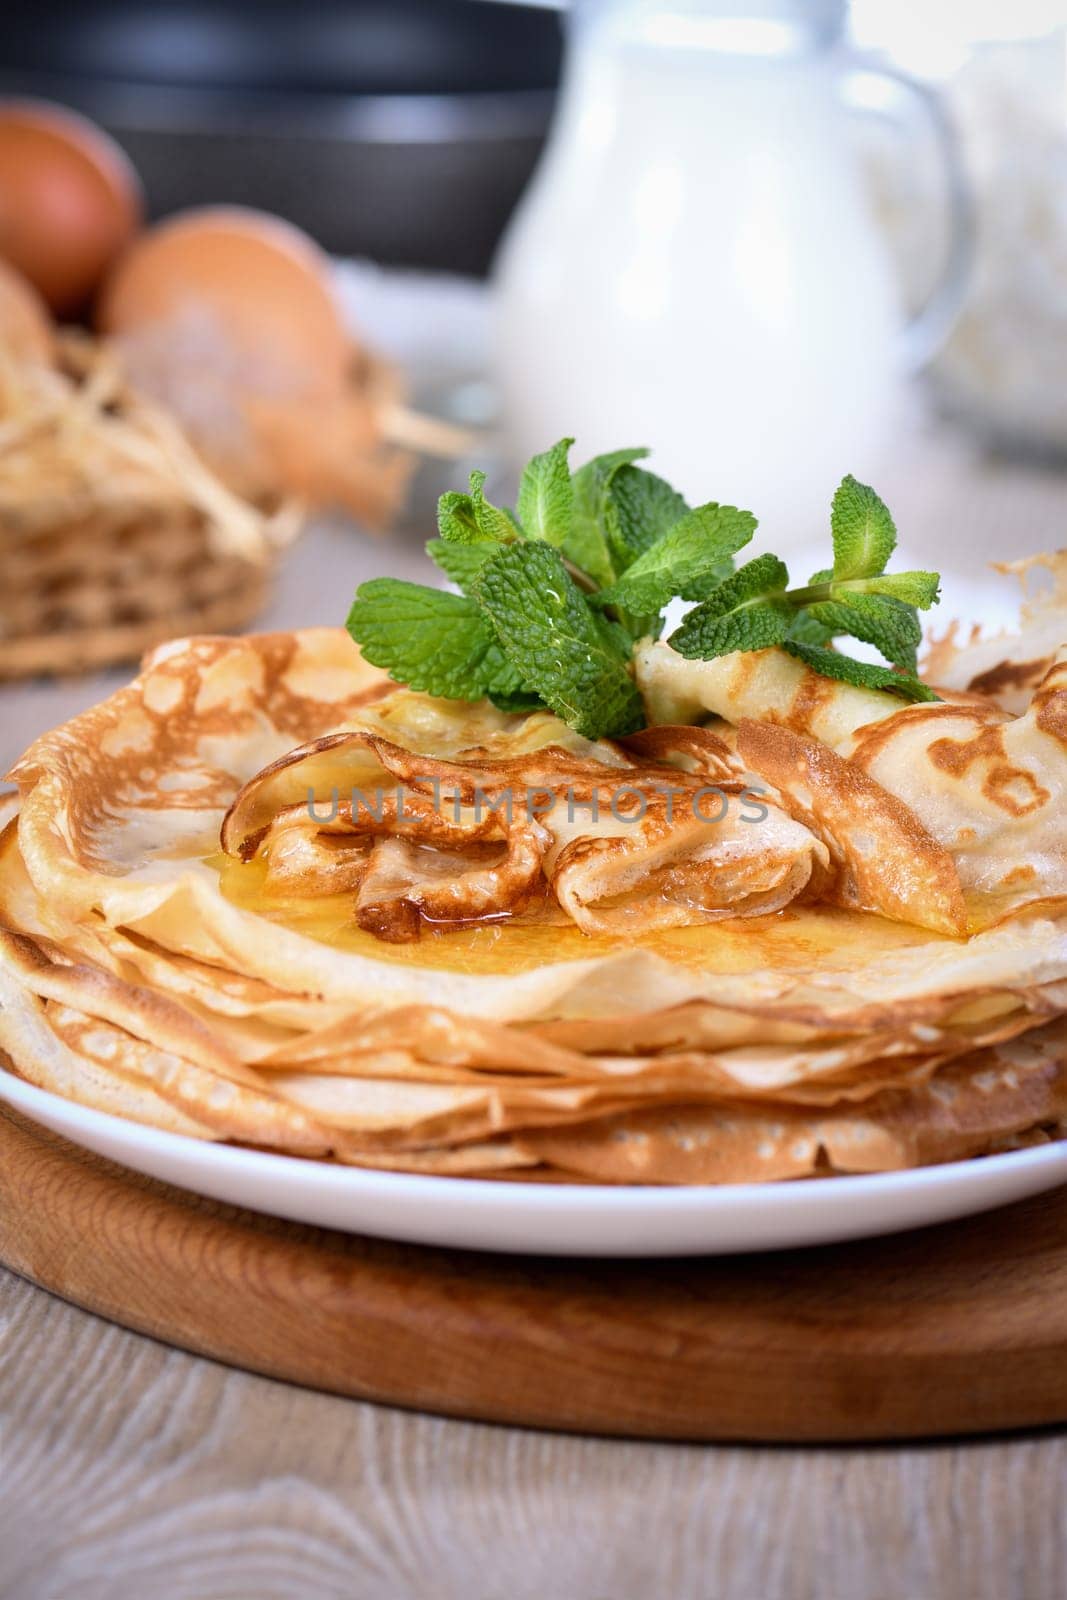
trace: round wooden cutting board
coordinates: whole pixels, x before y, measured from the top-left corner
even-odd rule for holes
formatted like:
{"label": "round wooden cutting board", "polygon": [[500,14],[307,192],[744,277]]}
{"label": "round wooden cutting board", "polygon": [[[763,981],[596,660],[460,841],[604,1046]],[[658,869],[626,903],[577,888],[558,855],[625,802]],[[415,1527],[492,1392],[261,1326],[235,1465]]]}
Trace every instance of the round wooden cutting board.
{"label": "round wooden cutting board", "polygon": [[1067,1189],[959,1223],[868,1242],[746,1257],[647,1262],[563,1262],[398,1245],[296,1225],[218,1204],[125,1171],[0,1108],[0,1261],[77,1305],[159,1339],[267,1375],[351,1396],[470,1418],[630,1436],[789,1441],[882,1439],[1005,1429],[1067,1420]]}

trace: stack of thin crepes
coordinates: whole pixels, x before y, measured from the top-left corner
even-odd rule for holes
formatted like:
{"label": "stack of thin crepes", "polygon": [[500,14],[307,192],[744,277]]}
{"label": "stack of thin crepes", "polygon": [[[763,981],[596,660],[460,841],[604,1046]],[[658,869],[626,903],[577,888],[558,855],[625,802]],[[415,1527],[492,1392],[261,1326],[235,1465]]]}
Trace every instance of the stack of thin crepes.
{"label": "stack of thin crepes", "polygon": [[1055,589],[1025,610],[1018,636],[940,640],[925,669],[943,700],[919,705],[817,676],[774,649],[694,663],[658,643],[639,648],[637,670],[653,727],[627,740],[589,743],[545,712],[522,715],[430,699],[389,684],[340,631],[186,640],[156,651],[131,687],[34,744],[11,774],[20,791],[0,843],[0,1037],[6,1065],[31,1082],[101,1110],[181,1133],[370,1167],[442,1174],[638,1183],[718,1183],[885,1170],[978,1155],[1060,1136],[1067,1109],[1067,687],[1065,559],[1049,558]]}

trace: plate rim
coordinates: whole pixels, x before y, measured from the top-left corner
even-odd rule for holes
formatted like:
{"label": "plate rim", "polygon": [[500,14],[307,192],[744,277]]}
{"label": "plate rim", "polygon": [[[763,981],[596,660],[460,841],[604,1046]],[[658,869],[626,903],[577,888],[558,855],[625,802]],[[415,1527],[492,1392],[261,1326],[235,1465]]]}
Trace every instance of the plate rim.
{"label": "plate rim", "polygon": [[[735,1184],[662,1185],[567,1183],[546,1184],[371,1169],[210,1140],[155,1127],[91,1107],[37,1086],[0,1064],[0,1099],[40,1126],[50,1126],[33,1113],[55,1107],[64,1119],[137,1146],[144,1151],[189,1158],[204,1157],[222,1171],[250,1177],[275,1175],[325,1184],[334,1191],[386,1195],[391,1191],[413,1201],[447,1197],[469,1211],[503,1198],[550,1217],[577,1207],[588,1214],[662,1213],[689,1219],[768,1205],[783,1212],[816,1211],[825,1203],[835,1207],[848,1195],[857,1200],[890,1199],[902,1193],[947,1188],[980,1172],[988,1174],[991,1188],[997,1178],[1045,1167],[1064,1170],[1062,1181],[1067,1184],[1067,1135],[1038,1146],[893,1171]],[[92,1149],[66,1133],[59,1135],[82,1149]],[[101,1157],[134,1172],[118,1156]],[[231,1202],[253,1211],[262,1209],[247,1202]],[[156,1181],[183,1187],[173,1179],[156,1177]],[[188,1184],[190,1191],[210,1198]],[[348,1231],[365,1231],[355,1224]]]}

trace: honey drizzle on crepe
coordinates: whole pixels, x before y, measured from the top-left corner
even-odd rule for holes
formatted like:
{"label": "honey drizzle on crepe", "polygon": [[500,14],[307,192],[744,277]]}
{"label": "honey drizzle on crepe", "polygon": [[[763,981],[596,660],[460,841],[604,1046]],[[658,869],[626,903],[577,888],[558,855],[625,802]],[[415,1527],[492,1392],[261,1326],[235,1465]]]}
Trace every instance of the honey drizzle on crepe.
{"label": "honey drizzle on crepe", "polygon": [[[525,911],[511,918],[437,930],[428,927],[416,944],[390,945],[359,928],[353,920],[351,897],[344,894],[311,898],[283,897],[264,893],[265,865],[258,859],[244,864],[219,852],[205,863],[218,873],[221,892],[234,905],[311,937],[330,947],[390,962],[486,975],[525,972],[551,963],[614,955],[624,943],[612,935],[585,934],[546,907]],[[920,929],[826,907],[805,906],[758,918],[728,919],[696,927],[659,929],[625,940],[625,948],[635,947],[694,970],[738,972],[770,966],[834,967],[847,948],[849,966],[865,948],[873,961],[879,952],[934,942],[936,937]]]}

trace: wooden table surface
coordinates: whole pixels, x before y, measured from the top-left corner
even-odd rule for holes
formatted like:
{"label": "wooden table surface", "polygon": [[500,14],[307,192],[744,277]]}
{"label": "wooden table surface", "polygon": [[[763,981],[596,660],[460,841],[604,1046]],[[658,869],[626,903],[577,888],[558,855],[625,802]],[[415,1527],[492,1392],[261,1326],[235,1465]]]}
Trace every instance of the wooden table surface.
{"label": "wooden table surface", "polygon": [[1067,1439],[1059,1435],[902,1448],[788,1449],[662,1445],[568,1437],[430,1418],[306,1392],[197,1359],[101,1322],[4,1273],[0,1275],[0,1593],[4,1600],[535,1600],[1061,1600],[1067,1566]]}
{"label": "wooden table surface", "polygon": [[[655,1445],[558,1436],[429,1418],[319,1395],[217,1366],[117,1329],[0,1271],[0,1600],[478,1600],[987,1600],[1061,1600],[1067,1580],[1067,1439],[1061,1434],[914,1447],[798,1449]],[[1017,553],[1065,543],[1067,492],[1063,479],[971,468],[960,451],[949,468],[927,473],[913,460],[885,490],[912,549],[934,559],[954,528],[972,548]],[[415,542],[371,546],[349,532],[318,530],[292,560],[271,619],[277,626],[336,619],[356,581],[376,571],[422,574]],[[92,701],[121,676],[0,691],[0,760],[12,759],[34,734]]]}

